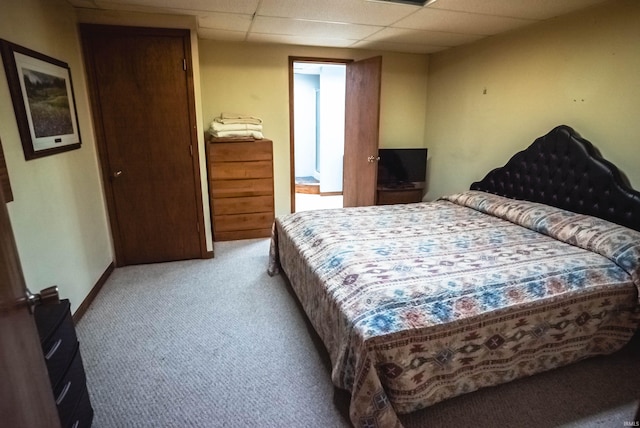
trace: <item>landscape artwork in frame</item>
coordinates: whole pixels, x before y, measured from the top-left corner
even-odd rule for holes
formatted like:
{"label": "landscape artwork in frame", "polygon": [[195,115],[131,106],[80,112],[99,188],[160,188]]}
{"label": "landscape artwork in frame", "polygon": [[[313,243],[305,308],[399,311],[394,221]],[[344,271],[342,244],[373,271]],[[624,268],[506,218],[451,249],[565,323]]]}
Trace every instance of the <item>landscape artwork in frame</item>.
{"label": "landscape artwork in frame", "polygon": [[4,40],[0,40],[3,61],[24,152],[25,159],[29,160],[79,148],[81,143],[72,84],[70,68],[66,63]]}

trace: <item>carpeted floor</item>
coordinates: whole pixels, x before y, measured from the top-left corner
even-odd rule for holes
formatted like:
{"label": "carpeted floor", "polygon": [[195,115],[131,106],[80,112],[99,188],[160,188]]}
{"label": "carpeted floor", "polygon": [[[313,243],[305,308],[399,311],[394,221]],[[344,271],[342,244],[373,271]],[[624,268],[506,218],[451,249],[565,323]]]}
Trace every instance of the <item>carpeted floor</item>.
{"label": "carpeted floor", "polygon": [[[259,239],[215,244],[216,257],[212,259],[118,268],[111,276],[77,328],[95,415],[93,427],[348,427],[348,395],[332,387],[326,354],[282,277],[269,277],[266,273],[269,240]],[[634,421],[640,395],[640,351],[637,344],[611,356],[594,358],[567,367],[452,399],[402,418],[406,428],[429,427],[623,427],[625,422]]]}

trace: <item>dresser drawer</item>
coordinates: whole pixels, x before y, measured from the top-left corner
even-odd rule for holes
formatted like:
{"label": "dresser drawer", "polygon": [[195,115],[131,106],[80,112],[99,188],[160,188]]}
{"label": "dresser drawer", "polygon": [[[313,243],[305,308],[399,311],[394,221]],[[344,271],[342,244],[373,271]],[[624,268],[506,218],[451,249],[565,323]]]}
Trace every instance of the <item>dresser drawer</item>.
{"label": "dresser drawer", "polygon": [[267,229],[262,229],[240,230],[224,232],[215,232],[215,242],[226,241],[230,241],[248,239],[263,238],[267,238],[271,236],[271,228],[265,228]]}
{"label": "dresser drawer", "polygon": [[244,214],[248,213],[269,212],[274,212],[274,203],[273,196],[256,196],[254,197],[224,198],[218,198],[213,201],[213,210],[215,215]]}
{"label": "dresser drawer", "polygon": [[274,220],[274,214],[271,212],[264,212],[262,213],[239,214],[233,215],[229,215],[215,216],[214,222],[215,232],[223,232],[256,229],[270,229]]}
{"label": "dresser drawer", "polygon": [[235,180],[212,180],[210,183],[210,192],[212,198],[239,197],[264,196],[273,195],[273,179],[269,178],[261,178],[259,179]]}
{"label": "dresser drawer", "polygon": [[211,162],[234,162],[249,161],[272,160],[272,145],[270,140],[262,140],[264,141],[244,142],[222,143],[209,143],[209,158]]}
{"label": "dresser drawer", "polygon": [[211,180],[230,179],[270,178],[273,176],[273,169],[271,161],[254,161],[250,162],[215,162],[210,165],[209,177]]}
{"label": "dresser drawer", "polygon": [[75,409],[68,425],[68,428],[90,428],[93,418],[93,409],[92,409],[88,393],[88,392],[85,388],[85,391],[77,405]]}
{"label": "dresser drawer", "polygon": [[34,317],[39,336],[41,342],[47,342],[63,322],[66,321],[66,317],[70,312],[70,303],[68,299],[63,299],[58,304],[42,305],[36,306],[34,313]]}
{"label": "dresser drawer", "polygon": [[87,394],[86,382],[86,378],[79,349],[77,346],[75,355],[65,375],[62,379],[54,388],[54,397],[62,426],[65,427],[69,425],[75,410],[83,395]]}
{"label": "dresser drawer", "polygon": [[78,341],[70,312],[68,313],[63,322],[50,338],[42,344],[45,361],[48,371],[51,385],[55,387],[60,381],[73,357],[78,345]]}
{"label": "dresser drawer", "polygon": [[68,300],[62,300],[60,304],[52,305],[43,305],[36,307],[35,318],[36,323],[40,335],[41,343],[51,385],[54,387],[58,384],[64,374],[72,359],[78,343],[74,325],[69,308],[70,305]]}

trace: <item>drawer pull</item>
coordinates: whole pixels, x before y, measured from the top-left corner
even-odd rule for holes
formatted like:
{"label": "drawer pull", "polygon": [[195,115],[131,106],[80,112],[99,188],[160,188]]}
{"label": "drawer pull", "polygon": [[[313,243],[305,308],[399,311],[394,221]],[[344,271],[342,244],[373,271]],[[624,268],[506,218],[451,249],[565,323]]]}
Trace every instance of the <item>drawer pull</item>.
{"label": "drawer pull", "polygon": [[60,337],[54,344],[45,356],[45,359],[48,360],[53,356],[58,349],[62,342],[62,340]]}
{"label": "drawer pull", "polygon": [[64,387],[62,391],[56,400],[56,404],[59,405],[62,403],[68,392],[71,386],[71,381],[69,381]]}

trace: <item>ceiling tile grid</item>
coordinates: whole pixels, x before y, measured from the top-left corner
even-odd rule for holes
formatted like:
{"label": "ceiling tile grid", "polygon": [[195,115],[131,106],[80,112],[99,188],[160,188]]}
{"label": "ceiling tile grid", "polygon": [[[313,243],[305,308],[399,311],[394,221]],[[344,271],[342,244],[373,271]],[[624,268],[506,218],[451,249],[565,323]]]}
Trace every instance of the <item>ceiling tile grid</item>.
{"label": "ceiling tile grid", "polygon": [[67,0],[73,7],[81,8],[189,15],[197,17],[199,38],[217,40],[370,49],[425,54],[476,41],[482,38],[509,31],[600,3],[605,0],[429,0],[424,7],[377,0]]}

